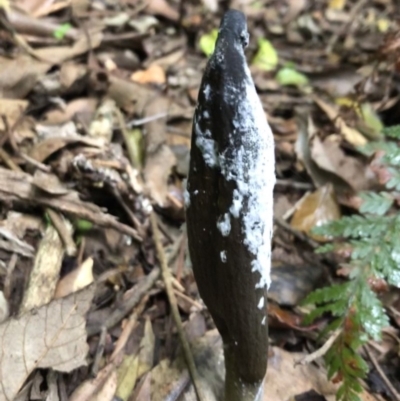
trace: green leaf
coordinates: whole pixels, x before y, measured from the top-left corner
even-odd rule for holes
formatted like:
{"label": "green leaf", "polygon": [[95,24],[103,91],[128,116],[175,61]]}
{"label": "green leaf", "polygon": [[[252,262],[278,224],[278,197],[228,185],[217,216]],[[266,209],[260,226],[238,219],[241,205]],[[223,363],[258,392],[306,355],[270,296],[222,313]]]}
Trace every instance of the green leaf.
{"label": "green leaf", "polygon": [[202,35],[199,42],[199,46],[202,52],[208,57],[210,57],[213,53],[215,49],[215,46],[218,35],[218,29],[214,29],[210,32]]}
{"label": "green leaf", "polygon": [[259,48],[251,64],[262,70],[267,71],[273,71],[277,67],[279,59],[277,52],[271,42],[265,39],[259,39],[258,44]]}
{"label": "green leaf", "polygon": [[57,39],[60,40],[64,39],[64,38],[66,34],[72,27],[72,25],[68,23],[65,23],[61,25],[53,32],[53,36]]}
{"label": "green leaf", "polygon": [[84,233],[92,229],[93,227],[93,223],[87,220],[83,219],[78,219],[74,221],[74,226],[77,231],[81,233]]}
{"label": "green leaf", "polygon": [[388,167],[387,170],[391,177],[387,183],[385,185],[387,189],[392,189],[398,191],[400,191],[400,173],[399,169]]}
{"label": "green leaf", "polygon": [[396,139],[400,139],[400,125],[394,125],[396,126],[386,127],[383,130],[383,132],[386,136],[391,137]]}
{"label": "green leaf", "polygon": [[276,79],[281,86],[286,86],[291,85],[295,86],[300,87],[307,85],[309,82],[307,76],[297,71],[293,68],[287,67],[282,67],[278,72],[276,76]]}
{"label": "green leaf", "polygon": [[360,213],[369,213],[379,215],[381,216],[387,213],[394,201],[393,197],[389,194],[385,192],[378,193],[372,192],[366,192],[359,195],[363,201],[360,207]]}

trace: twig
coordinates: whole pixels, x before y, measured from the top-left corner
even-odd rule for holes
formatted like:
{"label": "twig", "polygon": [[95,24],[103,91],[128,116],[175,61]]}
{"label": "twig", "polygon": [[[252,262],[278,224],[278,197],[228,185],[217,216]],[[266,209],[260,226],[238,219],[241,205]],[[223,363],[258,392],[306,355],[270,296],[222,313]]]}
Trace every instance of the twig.
{"label": "twig", "polygon": [[100,333],[102,327],[106,327],[108,329],[115,326],[119,322],[126,316],[130,313],[133,308],[145,297],[147,293],[154,284],[160,275],[160,269],[156,266],[152,271],[137,284],[133,291],[132,295],[126,300],[124,304],[117,309],[112,312],[103,324],[89,325],[87,328],[87,332],[88,336],[91,336]]}
{"label": "twig", "polygon": [[378,362],[370,350],[368,345],[365,345],[363,348],[371,362],[374,366],[380,376],[394,397],[396,401],[400,401],[400,395],[391,383],[383,371]]}
{"label": "twig", "polygon": [[159,119],[164,118],[168,116],[168,114],[167,112],[163,112],[154,115],[145,117],[140,119],[135,119],[130,121],[125,125],[130,128],[132,127],[139,126],[140,126]]}
{"label": "twig", "polygon": [[276,185],[278,186],[289,187],[297,189],[309,190],[314,188],[314,185],[310,183],[300,182],[293,181],[291,180],[277,179],[276,181]]}
{"label": "twig", "polygon": [[274,219],[274,223],[288,231],[294,236],[302,241],[306,242],[307,243],[314,249],[318,248],[320,246],[317,242],[310,238],[306,235],[290,226],[287,222],[280,218],[275,217]]}
{"label": "twig", "polygon": [[158,257],[164,282],[172,313],[177,329],[190,375],[192,380],[198,401],[206,400],[202,395],[198,373],[195,365],[193,356],[188,342],[185,335],[176,300],[171,281],[171,274],[168,268],[164,251],[160,238],[160,234],[155,214],[152,212],[150,216],[151,225],[152,229]]}
{"label": "twig", "polygon": [[314,352],[296,361],[295,362],[295,366],[300,365],[304,365],[308,364],[325,355],[339,335],[340,335],[342,331],[340,330],[336,330],[329,338],[324,344],[324,345]]}
{"label": "twig", "polygon": [[350,29],[356,19],[356,15],[361,9],[368,1],[369,0],[359,0],[353,7],[349,14],[348,18],[348,22],[344,23],[337,33],[332,36],[328,43],[326,50],[327,53],[331,53],[332,50],[338,40],[341,36],[346,30]]}
{"label": "twig", "polygon": [[130,139],[128,130],[127,130],[125,122],[123,116],[121,112],[117,107],[115,111],[119,127],[121,130],[128,153],[132,166],[137,169],[140,170],[140,161],[138,160],[137,159],[135,150],[132,147],[132,142]]}
{"label": "twig", "polygon": [[101,359],[104,353],[105,346],[107,334],[107,330],[104,326],[101,331],[94,360],[91,370],[92,376],[96,377],[99,371],[99,370]]}
{"label": "twig", "polygon": [[75,256],[77,252],[76,245],[72,237],[72,230],[67,227],[67,225],[70,225],[70,222],[65,220],[62,215],[49,208],[46,208],[46,212],[50,218],[53,225],[57,231],[64,245],[66,254],[69,256]]}

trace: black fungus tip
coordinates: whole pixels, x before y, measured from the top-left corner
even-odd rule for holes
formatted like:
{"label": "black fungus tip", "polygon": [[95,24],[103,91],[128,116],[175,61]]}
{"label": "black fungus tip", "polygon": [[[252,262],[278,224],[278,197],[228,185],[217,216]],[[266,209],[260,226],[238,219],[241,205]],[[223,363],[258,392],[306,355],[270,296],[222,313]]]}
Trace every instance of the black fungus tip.
{"label": "black fungus tip", "polygon": [[241,43],[244,49],[248,45],[249,39],[249,35],[247,29],[246,17],[243,13],[237,10],[228,10],[224,15],[220,25],[220,35],[227,35],[232,36]]}

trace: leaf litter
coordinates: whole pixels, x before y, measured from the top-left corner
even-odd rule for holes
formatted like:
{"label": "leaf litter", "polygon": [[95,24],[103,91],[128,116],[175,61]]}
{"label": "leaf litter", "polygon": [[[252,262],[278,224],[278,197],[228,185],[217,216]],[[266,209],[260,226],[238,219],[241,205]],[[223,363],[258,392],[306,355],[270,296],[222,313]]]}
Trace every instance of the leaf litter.
{"label": "leaf litter", "polygon": [[[189,339],[206,399],[218,399],[222,390],[222,352],[220,340],[197,292],[188,255],[184,222],[184,194],[193,114],[205,61],[212,52],[224,4],[212,1],[180,3],[156,0],[148,2],[60,2],[40,0],[0,1],[1,16],[0,87],[0,313],[1,374],[0,400],[13,400],[18,394],[21,400],[45,399],[108,400],[116,394],[124,400],[196,399],[167,300],[149,218],[154,210],[184,329]],[[270,362],[265,389],[266,399],[288,399],[313,391],[330,400],[335,395],[336,385],[327,379],[321,360],[318,372],[312,365],[292,367],[294,362],[317,347],[314,335],[321,324],[304,328],[301,324],[305,311],[299,302],[312,290],[336,278],[331,264],[343,262],[339,253],[328,260],[314,254],[311,228],[362,206],[356,191],[378,188],[390,175],[379,166],[379,154],[369,159],[357,147],[379,137],[380,126],[398,124],[398,29],[395,0],[362,2],[353,0],[313,2],[272,0],[264,3],[231,1],[233,8],[241,7],[247,15],[251,41],[246,56],[276,141],[277,179],[275,203],[280,205],[274,232],[270,319]],[[362,399],[368,399],[375,388],[369,381]],[[388,309],[397,303],[388,300]]]}

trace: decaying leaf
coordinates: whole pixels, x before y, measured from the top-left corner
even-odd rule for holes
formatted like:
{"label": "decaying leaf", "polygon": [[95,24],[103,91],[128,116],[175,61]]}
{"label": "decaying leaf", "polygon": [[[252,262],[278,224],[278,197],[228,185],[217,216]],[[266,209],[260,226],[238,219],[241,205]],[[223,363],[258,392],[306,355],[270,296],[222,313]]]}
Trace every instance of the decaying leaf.
{"label": "decaying leaf", "polygon": [[143,84],[156,84],[160,85],[165,84],[166,80],[166,76],[164,71],[162,67],[157,64],[152,64],[145,70],[141,70],[136,72],[131,75],[131,80],[138,83]]}
{"label": "decaying leaf", "polygon": [[336,200],[332,185],[328,184],[317,189],[314,193],[306,194],[298,204],[298,205],[291,221],[291,226],[298,230],[305,232],[317,240],[323,240],[323,238],[311,234],[311,231],[314,227],[323,225],[329,222],[339,219],[341,216],[340,208]]}
{"label": "decaying leaf", "polygon": [[50,302],[53,297],[61,268],[62,260],[64,253],[64,247],[57,231],[51,224],[46,229],[43,237],[40,242],[35,258],[34,266],[31,273],[28,287],[25,292],[22,304],[20,309],[20,313],[24,313],[34,308],[37,308]]}
{"label": "decaying leaf", "polygon": [[61,298],[66,296],[72,293],[80,290],[91,284],[94,280],[93,275],[93,258],[88,258],[79,266],[74,270],[65,276],[59,281],[55,290],[54,298]]}
{"label": "decaying leaf", "polygon": [[134,229],[117,221],[115,217],[103,212],[101,208],[94,204],[81,201],[77,192],[69,190],[67,194],[58,196],[52,196],[46,193],[35,190],[33,183],[33,177],[27,173],[11,171],[0,167],[0,200],[22,202],[50,207],[65,214],[83,218],[92,222],[100,226],[107,226],[112,227],[131,236],[137,240],[141,240],[141,238]]}
{"label": "decaying leaf", "polygon": [[349,127],[343,119],[339,114],[339,112],[336,108],[313,94],[313,99],[317,104],[326,114],[335,126],[347,141],[353,145],[358,146],[365,145],[367,142],[366,138],[358,131],[356,129]]}
{"label": "decaying leaf", "polygon": [[0,325],[0,343],[2,352],[0,356],[0,400],[5,401],[13,400],[24,383],[33,370],[37,368],[50,368],[62,372],[68,372],[86,364],[86,355],[88,351],[85,326],[86,322],[85,315],[91,303],[94,293],[94,286],[59,300],[55,300],[48,304],[15,319],[11,319]]}

